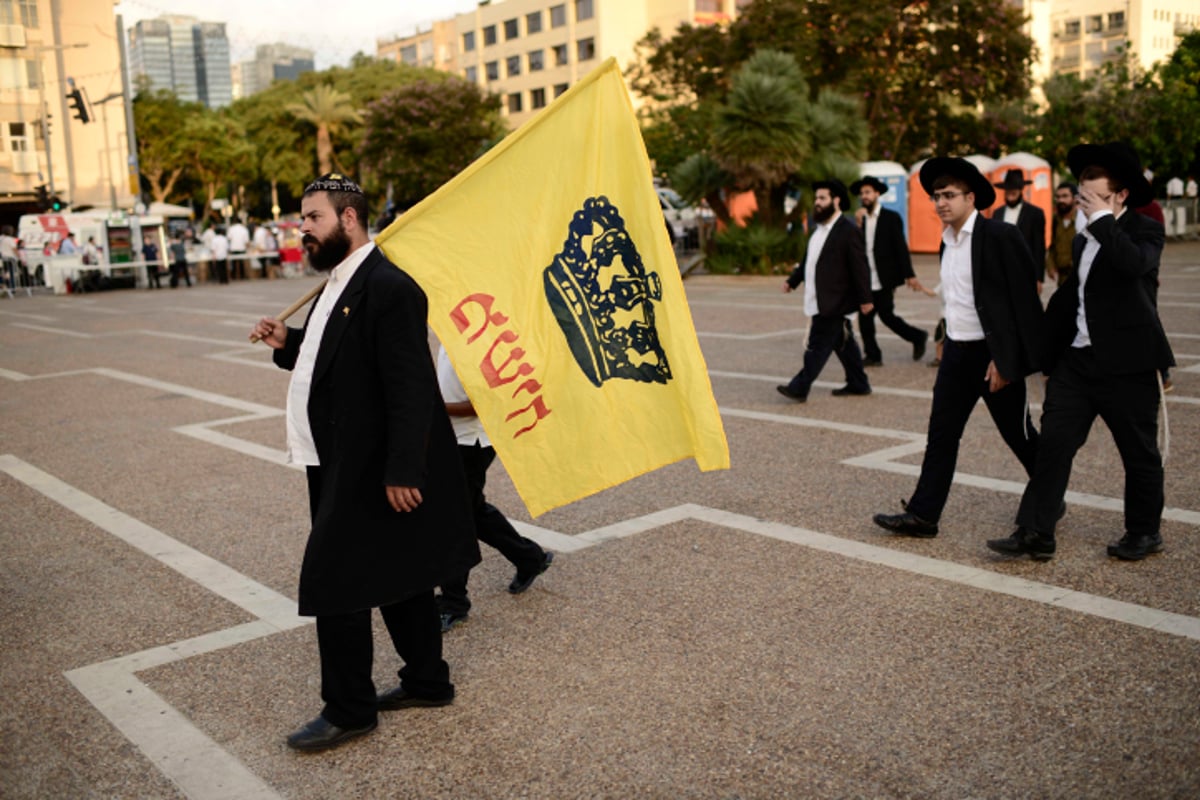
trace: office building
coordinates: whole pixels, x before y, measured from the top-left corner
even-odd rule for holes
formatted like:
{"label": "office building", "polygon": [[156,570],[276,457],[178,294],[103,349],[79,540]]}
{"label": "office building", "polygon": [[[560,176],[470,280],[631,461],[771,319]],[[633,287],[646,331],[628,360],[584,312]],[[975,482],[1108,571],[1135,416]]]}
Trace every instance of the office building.
{"label": "office building", "polygon": [[293,80],[303,73],[314,70],[314,51],[281,43],[257,45],[254,59],[245,61],[235,66],[240,74],[240,87],[235,89],[233,97],[246,97],[268,88],[277,80]]}
{"label": "office building", "polygon": [[155,19],[138,21],[128,32],[130,70],[135,81],[145,77],[152,89],[169,89],[182,100],[202,103],[211,108],[221,108],[233,101],[233,88],[229,44],[224,23],[199,21],[195,17],[168,15]]}

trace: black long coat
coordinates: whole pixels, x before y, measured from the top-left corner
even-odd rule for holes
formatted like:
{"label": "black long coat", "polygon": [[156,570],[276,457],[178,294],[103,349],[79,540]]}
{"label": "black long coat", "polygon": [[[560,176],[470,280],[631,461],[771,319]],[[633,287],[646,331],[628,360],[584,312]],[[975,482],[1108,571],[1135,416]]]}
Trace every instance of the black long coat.
{"label": "black long coat", "polygon": [[980,319],[991,356],[1002,376],[1010,382],[1021,380],[1039,368],[1042,351],[1043,325],[1043,311],[1036,289],[1038,267],[1016,227],[998,220],[985,218],[980,214],[976,219],[971,239],[972,261],[972,280],[976,311]]}
{"label": "black long coat", "polygon": [[[1164,243],[1164,228],[1154,220],[1127,209],[1119,220],[1110,215],[1103,216],[1086,229],[1100,242],[1100,249],[1093,262],[1084,289],[1088,328],[1098,367],[1109,374],[1117,375],[1166,368],[1174,365],[1174,358],[1157,311],[1156,302],[1159,265]],[[1086,240],[1081,232],[1073,242],[1073,271],[1065,283],[1050,299],[1046,313],[1048,332],[1043,369],[1048,375],[1077,335],[1079,276],[1078,268]]]}
{"label": "black long coat", "polygon": [[[465,574],[480,558],[461,463],[452,429],[439,392],[426,332],[427,300],[419,286],[375,248],[354,274],[329,319],[317,354],[307,411],[320,464],[321,481],[300,577],[299,614],[310,616],[340,614],[395,603]],[[413,512],[395,512],[386,501],[387,485],[418,487],[424,500]],[[274,352],[275,364],[289,370],[295,365],[308,323],[303,329],[289,328],[285,347]]]}
{"label": "black long coat", "polygon": [[[1044,281],[1046,248],[1045,239],[1045,215],[1041,208],[1027,201],[1023,201],[1015,225],[1024,239],[1034,259],[1038,281]],[[999,222],[1004,222],[1005,207],[1002,206],[994,210],[992,218]]]}
{"label": "black long coat", "polygon": [[[894,289],[915,276],[908,246],[904,232],[903,219],[897,212],[881,207],[876,223],[873,252],[876,271],[883,289]],[[863,234],[865,243],[865,224]]]}
{"label": "black long coat", "polygon": [[[843,215],[839,213],[830,230],[817,261],[814,272],[818,313],[823,316],[838,316],[858,311],[860,306],[872,302],[869,271],[863,235],[860,229]],[[808,248],[787,281],[788,285],[795,289],[804,282]]]}

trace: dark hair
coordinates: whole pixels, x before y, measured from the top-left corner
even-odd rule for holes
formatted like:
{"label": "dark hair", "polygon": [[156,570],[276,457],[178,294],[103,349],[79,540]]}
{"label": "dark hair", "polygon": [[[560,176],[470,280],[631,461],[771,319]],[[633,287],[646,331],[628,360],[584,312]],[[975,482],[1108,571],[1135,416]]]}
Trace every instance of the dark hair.
{"label": "dark hair", "polygon": [[1068,181],[1063,181],[1056,187],[1056,191],[1066,189],[1071,191],[1072,195],[1078,195],[1078,187],[1075,183]]}
{"label": "dark hair", "polygon": [[965,194],[974,192],[971,186],[964,180],[948,174],[944,174],[935,179],[932,184],[932,190],[937,191],[949,187],[959,189]]}
{"label": "dark hair", "polygon": [[303,194],[309,196],[323,191],[327,196],[338,217],[348,208],[355,210],[359,225],[365,231],[368,226],[368,204],[364,194],[357,192],[352,192],[321,190],[314,190]]}
{"label": "dark hair", "polygon": [[1083,170],[1079,177],[1080,182],[1102,178],[1106,178],[1108,182],[1110,190],[1114,193],[1118,193],[1126,189],[1123,183],[1117,179],[1104,167],[1097,165],[1090,165]]}

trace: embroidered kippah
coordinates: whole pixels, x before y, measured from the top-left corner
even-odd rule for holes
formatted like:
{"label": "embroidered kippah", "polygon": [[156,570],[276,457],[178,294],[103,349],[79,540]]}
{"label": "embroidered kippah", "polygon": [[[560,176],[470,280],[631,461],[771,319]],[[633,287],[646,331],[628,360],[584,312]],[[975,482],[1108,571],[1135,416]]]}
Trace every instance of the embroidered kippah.
{"label": "embroidered kippah", "polygon": [[343,192],[363,194],[361,187],[354,181],[339,173],[328,173],[311,182],[304,190],[304,194],[319,191]]}

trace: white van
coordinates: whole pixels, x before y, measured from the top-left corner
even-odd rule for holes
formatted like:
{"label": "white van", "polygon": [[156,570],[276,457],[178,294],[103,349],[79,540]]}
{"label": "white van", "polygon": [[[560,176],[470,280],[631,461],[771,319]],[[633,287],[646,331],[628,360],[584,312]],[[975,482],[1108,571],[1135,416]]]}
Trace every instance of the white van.
{"label": "white van", "polygon": [[[67,279],[73,279],[84,269],[97,269],[109,277],[115,272],[133,274],[135,285],[144,281],[144,266],[141,259],[141,222],[139,218],[124,211],[97,210],[62,214],[33,214],[20,216],[17,236],[22,244],[20,254],[31,276],[54,289],[56,294],[66,293]],[[84,265],[82,252],[89,238],[93,239],[99,252],[99,265]],[[73,232],[81,253],[73,255],[59,255],[58,248],[69,232]]]}

